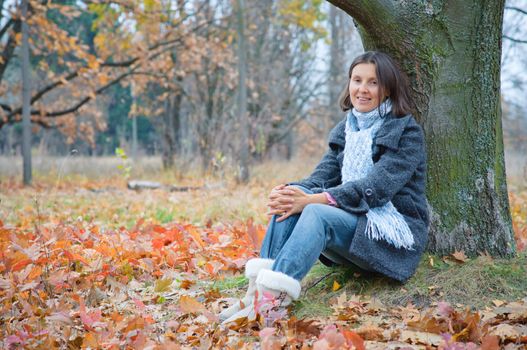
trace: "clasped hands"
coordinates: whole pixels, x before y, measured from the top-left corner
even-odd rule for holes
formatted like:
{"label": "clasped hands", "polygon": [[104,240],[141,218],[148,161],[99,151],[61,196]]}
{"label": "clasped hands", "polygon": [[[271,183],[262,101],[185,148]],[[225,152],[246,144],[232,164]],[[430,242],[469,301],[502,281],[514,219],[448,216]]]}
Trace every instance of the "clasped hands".
{"label": "clasped hands", "polygon": [[306,205],[312,203],[327,203],[325,195],[321,194],[307,194],[297,187],[280,184],[272,189],[269,198],[267,206],[269,207],[268,215],[278,215],[277,222],[280,222],[286,219],[292,215],[301,213]]}

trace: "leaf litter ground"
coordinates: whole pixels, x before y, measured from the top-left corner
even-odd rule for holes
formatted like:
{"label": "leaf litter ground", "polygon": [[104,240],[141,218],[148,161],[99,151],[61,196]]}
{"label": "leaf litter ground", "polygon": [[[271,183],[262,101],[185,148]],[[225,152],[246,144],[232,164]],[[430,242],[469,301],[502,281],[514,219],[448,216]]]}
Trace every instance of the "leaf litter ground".
{"label": "leaf litter ground", "polygon": [[[243,290],[245,281],[240,277],[246,260],[257,255],[257,248],[265,232],[265,196],[272,184],[257,181],[244,188],[228,184],[186,193],[170,193],[163,191],[132,192],[125,189],[121,180],[86,182],[79,187],[65,181],[59,186],[44,183],[29,189],[22,189],[9,180],[0,184],[0,273],[1,326],[0,343],[3,348],[182,349],[278,349],[287,348],[310,349],[518,349],[527,347],[527,297],[514,293],[515,301],[504,290],[483,307],[467,298],[463,303],[441,301],[451,299],[444,287],[417,276],[405,286],[391,284],[381,278],[362,275],[358,272],[342,269],[333,270],[317,266],[304,282],[305,295],[293,308],[291,319],[275,319],[273,324],[264,326],[261,319],[240,321],[227,327],[218,324],[217,313]],[[460,251],[449,257],[424,257],[420,273],[452,274],[471,263]],[[510,194],[518,247],[524,248],[526,240],[526,192]],[[507,274],[509,269],[497,264],[488,256],[473,263],[499,267],[495,275]],[[522,252],[514,261],[519,275],[525,276],[525,256]],[[386,294],[399,295],[391,300]]]}

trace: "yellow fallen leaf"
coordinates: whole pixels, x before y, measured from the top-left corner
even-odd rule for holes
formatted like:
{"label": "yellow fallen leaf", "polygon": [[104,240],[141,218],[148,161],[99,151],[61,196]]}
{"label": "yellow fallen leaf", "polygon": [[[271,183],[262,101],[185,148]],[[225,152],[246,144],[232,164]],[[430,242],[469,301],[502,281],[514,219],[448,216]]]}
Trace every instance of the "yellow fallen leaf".
{"label": "yellow fallen leaf", "polygon": [[494,300],[492,301],[494,305],[498,307],[503,305],[504,303],[505,305],[505,302],[501,300],[495,299],[497,300]]}
{"label": "yellow fallen leaf", "polygon": [[332,290],[335,291],[339,290],[341,287],[341,285],[336,281],[334,281],[333,284]]}
{"label": "yellow fallen leaf", "polygon": [[170,279],[161,279],[156,281],[154,291],[157,292],[166,292],[170,290],[170,287],[172,283],[172,280]]}

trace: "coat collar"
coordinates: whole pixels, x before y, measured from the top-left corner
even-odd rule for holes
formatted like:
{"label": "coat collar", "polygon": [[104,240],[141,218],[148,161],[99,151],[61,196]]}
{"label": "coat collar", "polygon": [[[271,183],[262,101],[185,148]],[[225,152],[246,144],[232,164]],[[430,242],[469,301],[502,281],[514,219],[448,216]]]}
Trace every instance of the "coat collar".
{"label": "coat collar", "polygon": [[[374,144],[381,145],[391,149],[397,150],[400,138],[405,128],[412,117],[409,115],[398,118],[391,113],[385,117],[385,121],[378,131],[374,138]],[[344,148],[345,144],[345,129],[346,117],[329,133],[329,143]]]}
{"label": "coat collar", "polygon": [[381,145],[391,149],[397,150],[398,148],[399,141],[404,130],[411,118],[410,115],[398,118],[390,113],[381,127],[378,131],[375,137],[375,141],[374,141],[377,145]]}

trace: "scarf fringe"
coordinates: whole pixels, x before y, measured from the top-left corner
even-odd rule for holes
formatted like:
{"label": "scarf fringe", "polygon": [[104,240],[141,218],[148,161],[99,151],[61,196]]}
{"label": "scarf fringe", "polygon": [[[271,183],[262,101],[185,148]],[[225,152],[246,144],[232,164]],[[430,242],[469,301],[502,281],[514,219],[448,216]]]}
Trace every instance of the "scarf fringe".
{"label": "scarf fringe", "polygon": [[396,209],[391,202],[389,202],[381,207],[370,208],[370,209],[366,215],[368,219],[366,230],[366,234],[369,239],[379,240],[383,239],[397,248],[403,248],[409,250],[413,250],[414,238],[407,223],[404,218]]}

